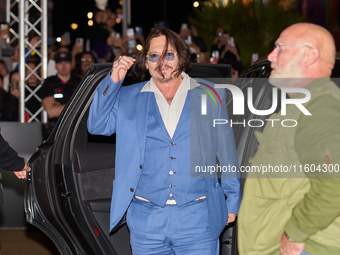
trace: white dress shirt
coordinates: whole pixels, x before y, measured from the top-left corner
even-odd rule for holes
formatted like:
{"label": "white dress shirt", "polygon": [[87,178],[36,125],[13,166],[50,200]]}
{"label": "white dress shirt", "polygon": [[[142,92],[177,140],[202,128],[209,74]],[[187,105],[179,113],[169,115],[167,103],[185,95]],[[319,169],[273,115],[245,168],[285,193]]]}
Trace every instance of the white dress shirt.
{"label": "white dress shirt", "polygon": [[164,124],[170,137],[172,138],[174,134],[182,112],[186,99],[188,91],[192,88],[199,86],[197,82],[189,77],[186,73],[182,72],[182,83],[178,88],[171,103],[172,104],[168,104],[167,100],[154,83],[152,78],[142,88],[141,92],[154,92],[157,104]]}

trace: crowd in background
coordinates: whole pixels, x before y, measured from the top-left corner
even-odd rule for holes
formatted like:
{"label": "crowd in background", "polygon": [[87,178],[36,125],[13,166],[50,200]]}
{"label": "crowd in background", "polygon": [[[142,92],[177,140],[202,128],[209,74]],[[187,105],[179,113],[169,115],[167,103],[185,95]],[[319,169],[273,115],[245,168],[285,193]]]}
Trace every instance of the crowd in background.
{"label": "crowd in background", "polygon": [[[62,35],[60,41],[48,45],[48,79],[41,80],[39,64],[41,59],[35,51],[40,50],[40,46],[36,47],[31,53],[26,55],[25,88],[25,96],[34,93],[25,103],[25,121],[31,121],[36,118],[41,120],[41,110],[46,109],[49,122],[53,124],[56,120],[78,84],[90,66],[95,63],[112,62],[122,55],[137,56],[143,47],[145,36],[141,27],[129,28],[124,36],[115,31],[116,19],[116,13],[97,9],[94,13],[93,26],[89,27],[83,37],[76,38],[73,43],[69,33]],[[232,66],[231,77],[237,78],[240,73],[244,70],[237,44],[225,29],[218,27],[214,44],[209,47],[211,52],[202,38],[198,34],[194,26],[183,23],[178,33],[188,45],[191,53],[191,61],[203,63],[226,63]],[[0,121],[19,121],[18,108],[19,92],[18,49],[7,45],[6,40],[9,36],[9,24],[3,23],[0,28],[0,47],[1,51],[0,66]],[[31,45],[39,45],[40,36],[31,36],[30,41]]]}

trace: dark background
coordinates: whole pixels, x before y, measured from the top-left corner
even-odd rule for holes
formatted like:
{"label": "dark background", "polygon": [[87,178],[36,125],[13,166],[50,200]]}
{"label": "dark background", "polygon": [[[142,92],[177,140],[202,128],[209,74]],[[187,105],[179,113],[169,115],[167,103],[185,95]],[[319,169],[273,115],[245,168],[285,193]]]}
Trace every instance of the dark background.
{"label": "dark background", "polygon": [[[144,30],[144,36],[147,36],[154,24],[160,21],[167,21],[169,25],[169,28],[178,33],[182,22],[187,24],[189,15],[194,8],[193,7],[194,0],[131,0],[131,27],[141,26]],[[50,21],[52,25],[52,36],[55,37],[61,36],[66,31],[70,31],[72,39],[85,36],[88,27],[87,22],[88,22],[87,13],[95,10],[95,0],[53,0],[53,5],[52,14],[50,17]],[[111,10],[115,12],[117,8],[122,8],[119,4],[119,0],[109,0],[108,5]],[[78,30],[72,30],[70,26],[73,22],[78,24]],[[121,24],[115,26],[116,32],[121,32]]]}

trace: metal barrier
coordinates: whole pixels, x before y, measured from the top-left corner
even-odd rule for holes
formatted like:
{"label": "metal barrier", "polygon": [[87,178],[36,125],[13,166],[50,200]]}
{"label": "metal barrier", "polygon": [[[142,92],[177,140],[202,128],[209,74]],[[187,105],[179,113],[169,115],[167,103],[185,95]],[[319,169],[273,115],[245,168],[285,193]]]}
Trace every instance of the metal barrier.
{"label": "metal barrier", "polygon": [[[47,115],[42,106],[36,112],[32,112],[27,108],[26,103],[34,96],[40,103],[42,100],[38,95],[38,93],[44,80],[47,76],[48,46],[47,25],[48,21],[47,14],[47,0],[7,0],[7,4],[6,19],[9,24],[11,36],[8,40],[8,43],[13,46],[19,44],[19,62],[20,88],[19,111],[20,123],[29,122],[47,122]],[[33,54],[38,59],[36,68],[32,69],[25,61],[25,59]],[[32,88],[26,83],[33,74],[39,80],[39,84],[34,88]],[[37,40],[32,44],[28,36],[33,33],[42,39]],[[25,72],[26,68],[30,72],[26,77]]]}

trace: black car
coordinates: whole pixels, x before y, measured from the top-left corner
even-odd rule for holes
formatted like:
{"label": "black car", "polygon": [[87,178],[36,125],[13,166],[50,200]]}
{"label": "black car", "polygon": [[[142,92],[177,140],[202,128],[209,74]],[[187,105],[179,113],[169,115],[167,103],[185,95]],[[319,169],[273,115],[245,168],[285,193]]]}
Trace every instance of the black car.
{"label": "black car", "polygon": [[[90,68],[62,113],[47,140],[39,146],[29,161],[32,171],[28,173],[28,177],[25,196],[25,209],[27,221],[40,229],[51,239],[62,254],[113,254],[126,255],[131,254],[128,229],[125,224],[116,232],[109,234],[109,217],[112,188],[112,181],[115,175],[115,135],[109,137],[89,135],[86,124],[89,108],[96,88],[111,68],[111,64],[95,64]],[[272,86],[268,83],[267,79],[271,72],[270,63],[265,57],[257,61],[251,68],[247,70],[233,84],[243,91],[245,98],[249,87],[253,87],[253,104],[256,109],[269,109],[272,103]],[[240,165],[245,166],[249,165],[249,160],[255,153],[258,145],[253,131],[263,129],[264,125],[233,125],[235,138]],[[229,84],[230,66],[226,65],[200,64],[194,63],[188,72],[190,76],[208,79],[216,83]],[[232,224],[221,234],[221,254],[237,254],[236,226]],[[228,93],[227,101],[230,121],[244,123],[250,120],[264,121],[268,116],[258,116],[250,112],[246,106],[243,115],[233,115],[233,99],[232,94]],[[130,73],[125,80],[124,85],[132,84],[139,81]],[[334,76],[339,78],[340,66],[340,58],[337,58]],[[278,106],[276,111],[280,110]]]}

